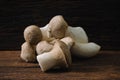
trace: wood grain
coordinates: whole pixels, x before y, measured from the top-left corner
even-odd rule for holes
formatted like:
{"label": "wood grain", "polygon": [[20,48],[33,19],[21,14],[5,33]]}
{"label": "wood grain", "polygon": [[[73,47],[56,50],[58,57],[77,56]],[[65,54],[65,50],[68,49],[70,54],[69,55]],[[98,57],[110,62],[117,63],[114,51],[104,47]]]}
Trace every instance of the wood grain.
{"label": "wood grain", "polygon": [[97,43],[101,45],[103,50],[120,50],[120,45],[119,47],[120,39],[119,35],[120,33],[120,29],[119,24],[120,26],[119,19],[119,13],[120,15],[119,6],[119,0],[102,0],[104,1],[98,0],[53,0],[0,0],[0,50],[20,50],[20,47],[21,45],[24,41],[23,36],[23,32],[26,26],[33,24],[40,26],[40,27],[46,25],[52,17],[59,14],[63,15],[68,24],[72,26],[82,26],[88,34],[89,40]]}
{"label": "wood grain", "polygon": [[71,68],[67,70],[51,70],[45,73],[43,72],[41,72],[41,70],[38,64],[39,63],[27,63],[21,60],[19,56],[20,55],[20,51],[0,51],[0,80],[120,80],[120,60],[119,55],[120,57],[120,51],[102,51],[96,56],[92,58],[85,59],[81,59],[79,58],[73,57],[73,62]]}

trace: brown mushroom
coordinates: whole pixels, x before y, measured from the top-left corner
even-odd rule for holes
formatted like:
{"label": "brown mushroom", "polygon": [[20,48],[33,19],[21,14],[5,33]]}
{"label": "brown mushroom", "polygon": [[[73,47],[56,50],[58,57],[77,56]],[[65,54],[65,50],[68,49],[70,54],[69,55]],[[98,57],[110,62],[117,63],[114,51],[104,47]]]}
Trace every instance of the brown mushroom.
{"label": "brown mushroom", "polygon": [[52,38],[53,37],[57,38],[55,39],[60,39],[64,37],[65,37],[65,35],[68,25],[67,23],[61,15],[56,15],[58,16],[53,17],[50,21],[48,25],[51,31]]}
{"label": "brown mushroom", "polygon": [[42,35],[41,31],[38,26],[32,25],[30,26],[28,26],[24,31],[24,39],[28,42],[33,45],[36,45],[40,40],[41,42],[42,36]]}
{"label": "brown mushroom", "polygon": [[22,59],[27,62],[35,62],[36,60],[35,46],[33,46],[27,42],[24,42],[21,47],[21,54],[20,55],[21,59]]}
{"label": "brown mushroom", "polygon": [[42,71],[46,71],[52,68],[59,67],[66,68],[70,67],[72,60],[71,59],[71,55],[67,45],[63,42],[61,41],[56,41],[54,45],[52,50],[50,52],[46,52],[42,54],[37,56],[37,61],[38,61]]}

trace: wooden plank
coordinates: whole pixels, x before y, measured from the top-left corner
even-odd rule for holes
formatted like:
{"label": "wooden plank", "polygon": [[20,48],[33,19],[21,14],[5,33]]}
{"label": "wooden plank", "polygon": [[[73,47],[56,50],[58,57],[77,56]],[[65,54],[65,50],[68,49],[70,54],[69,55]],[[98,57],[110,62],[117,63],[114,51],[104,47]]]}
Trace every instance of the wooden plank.
{"label": "wooden plank", "polygon": [[0,80],[34,80],[57,80],[55,79],[60,80],[94,80],[119,80],[120,78],[120,60],[119,55],[120,57],[120,51],[102,51],[96,56],[92,58],[85,59],[81,59],[79,58],[73,57],[73,62],[71,68],[67,70],[51,70],[45,73],[43,72],[41,72],[41,70],[38,64],[39,63],[27,63],[21,60],[19,56],[20,55],[20,51],[0,51]]}

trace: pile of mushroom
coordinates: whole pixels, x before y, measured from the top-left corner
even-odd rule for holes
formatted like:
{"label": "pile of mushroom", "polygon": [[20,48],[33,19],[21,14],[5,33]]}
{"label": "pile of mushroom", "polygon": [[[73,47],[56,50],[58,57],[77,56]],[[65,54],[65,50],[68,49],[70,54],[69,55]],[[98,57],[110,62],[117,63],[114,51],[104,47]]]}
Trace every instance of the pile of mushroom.
{"label": "pile of mushroom", "polygon": [[34,62],[37,60],[42,71],[46,71],[53,68],[69,68],[72,63],[72,60],[71,55],[75,55],[75,56],[88,58],[89,57],[95,56],[99,51],[101,47],[97,44],[93,42],[89,42],[86,33],[83,28],[79,27],[75,27],[69,26],[62,16],[60,15],[56,15],[58,16],[53,17],[48,24],[44,27],[39,28],[38,26],[34,25],[28,26],[24,31],[24,36],[25,42],[22,44],[21,49],[21,53],[20,55],[21,59],[22,59],[27,62]]}

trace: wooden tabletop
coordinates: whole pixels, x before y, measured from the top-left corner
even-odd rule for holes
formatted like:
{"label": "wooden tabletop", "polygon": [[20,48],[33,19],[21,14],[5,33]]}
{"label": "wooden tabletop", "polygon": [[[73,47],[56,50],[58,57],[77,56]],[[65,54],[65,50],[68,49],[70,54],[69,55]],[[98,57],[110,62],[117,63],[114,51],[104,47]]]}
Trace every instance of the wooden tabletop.
{"label": "wooden tabletop", "polygon": [[27,63],[21,60],[19,56],[20,55],[20,51],[0,51],[0,80],[29,80],[49,80],[114,80],[120,80],[120,51],[102,51],[96,56],[92,58],[86,59],[81,59],[74,57],[73,58],[73,62],[71,68],[68,70],[51,70],[45,73],[43,72],[41,72],[41,70],[38,64],[39,63]]}

